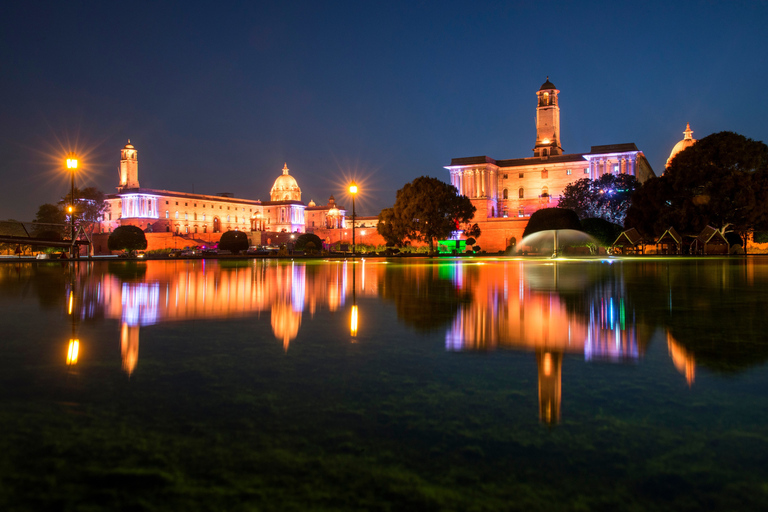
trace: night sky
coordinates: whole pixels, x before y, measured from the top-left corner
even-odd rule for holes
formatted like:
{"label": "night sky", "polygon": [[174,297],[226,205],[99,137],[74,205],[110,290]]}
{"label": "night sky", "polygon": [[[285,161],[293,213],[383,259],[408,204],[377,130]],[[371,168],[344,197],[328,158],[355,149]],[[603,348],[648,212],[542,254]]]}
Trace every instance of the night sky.
{"label": "night sky", "polygon": [[343,185],[354,177],[361,187],[357,215],[372,215],[393,204],[397,188],[424,174],[448,181],[450,158],[484,155],[499,159],[533,156],[536,91],[548,77],[560,89],[561,141],[565,153],[588,152],[591,145],[634,142],[645,154],[657,174],[689,121],[696,139],[725,129],[768,142],[768,107],[762,91],[768,80],[766,61],[768,6],[767,2],[589,2],[537,2],[196,2],[3,2],[0,13],[0,219],[32,220],[40,204],[57,201],[70,187],[62,162],[68,150],[78,151],[83,167],[76,184],[115,192],[120,150],[129,138],[139,151],[139,177],[142,187],[211,194],[230,191],[240,198],[269,200],[269,190],[286,161],[302,190],[302,200],[325,204],[331,193],[349,208]]}

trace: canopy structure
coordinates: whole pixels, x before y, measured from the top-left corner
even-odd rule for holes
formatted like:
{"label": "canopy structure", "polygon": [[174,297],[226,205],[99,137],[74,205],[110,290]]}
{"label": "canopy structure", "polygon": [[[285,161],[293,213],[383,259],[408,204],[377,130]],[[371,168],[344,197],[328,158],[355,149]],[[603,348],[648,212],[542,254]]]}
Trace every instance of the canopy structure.
{"label": "canopy structure", "polygon": [[676,230],[672,226],[666,230],[656,242],[657,250],[657,254],[682,254],[682,238]]}
{"label": "canopy structure", "polygon": [[631,228],[631,229],[623,231],[612,245],[613,251],[622,254],[644,254],[644,246],[645,242],[642,236],[635,228]]}
{"label": "canopy structure", "polygon": [[691,245],[691,254],[728,254],[729,250],[729,244],[724,235],[714,228],[710,226],[706,226],[698,236],[694,240]]}

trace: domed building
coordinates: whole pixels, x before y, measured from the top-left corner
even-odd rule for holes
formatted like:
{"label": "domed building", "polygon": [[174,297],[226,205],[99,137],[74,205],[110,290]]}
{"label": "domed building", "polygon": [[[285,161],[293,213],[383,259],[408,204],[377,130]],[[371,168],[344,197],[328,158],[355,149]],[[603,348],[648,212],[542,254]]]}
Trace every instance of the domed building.
{"label": "domed building", "polygon": [[276,179],[270,193],[271,201],[301,201],[301,191],[295,178],[289,174],[289,170],[287,167],[287,162],[282,170],[282,175]]}
{"label": "domed building", "polygon": [[665,169],[669,167],[672,161],[676,155],[682,151],[695,144],[697,140],[692,138],[692,133],[694,132],[690,129],[690,125],[688,122],[686,125],[686,130],[682,133],[684,133],[684,139],[678,142],[674,147],[671,152],[669,157],[666,162]]}

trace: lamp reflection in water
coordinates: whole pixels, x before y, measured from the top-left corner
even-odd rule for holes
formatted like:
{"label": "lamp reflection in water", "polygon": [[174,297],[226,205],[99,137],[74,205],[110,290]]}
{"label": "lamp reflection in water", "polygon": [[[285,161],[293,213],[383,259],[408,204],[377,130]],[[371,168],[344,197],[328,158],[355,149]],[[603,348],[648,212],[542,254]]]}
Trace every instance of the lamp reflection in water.
{"label": "lamp reflection in water", "polygon": [[561,365],[563,356],[562,352],[539,351],[536,355],[537,359],[538,372],[539,406],[540,420],[544,423],[551,425],[558,423],[560,419],[562,374]]}
{"label": "lamp reflection in water", "polygon": [[79,353],[79,346],[80,344],[79,339],[70,339],[67,353],[66,362],[68,366],[72,366],[77,364]]}
{"label": "lamp reflection in water", "polygon": [[350,332],[352,339],[352,343],[356,342],[355,338],[357,337],[358,329],[358,307],[356,303],[356,268],[353,262],[352,269],[352,302],[353,302],[351,310],[350,327]]}

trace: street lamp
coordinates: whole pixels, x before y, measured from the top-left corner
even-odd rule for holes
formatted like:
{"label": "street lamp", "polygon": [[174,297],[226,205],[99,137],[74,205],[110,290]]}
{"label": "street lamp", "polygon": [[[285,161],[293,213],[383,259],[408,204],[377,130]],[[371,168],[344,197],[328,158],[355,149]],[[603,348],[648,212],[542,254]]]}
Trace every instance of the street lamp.
{"label": "street lamp", "polygon": [[355,256],[355,196],[358,191],[358,187],[354,181],[349,185],[349,191],[352,196],[352,241],[353,245],[352,249],[352,253],[353,259]]}
{"label": "street lamp", "polygon": [[75,171],[77,170],[78,165],[78,161],[76,157],[73,153],[70,153],[66,161],[67,169],[69,169],[71,173],[71,192],[69,212],[70,213],[71,235],[72,246],[71,247],[71,254],[74,258],[75,236],[75,207],[74,184]]}

